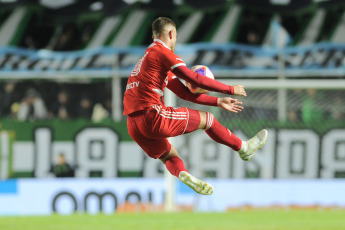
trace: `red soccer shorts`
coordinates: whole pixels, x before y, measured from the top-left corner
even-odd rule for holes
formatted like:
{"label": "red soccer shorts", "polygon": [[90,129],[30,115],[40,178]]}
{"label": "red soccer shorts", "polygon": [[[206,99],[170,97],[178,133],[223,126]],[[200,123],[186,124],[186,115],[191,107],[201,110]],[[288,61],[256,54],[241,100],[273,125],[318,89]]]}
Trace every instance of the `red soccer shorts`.
{"label": "red soccer shorts", "polygon": [[171,145],[167,138],[176,136],[197,130],[200,123],[200,113],[196,110],[190,109],[183,107],[178,108],[166,107],[159,105],[154,105],[150,110],[141,111],[128,115],[127,122],[128,132],[131,136],[147,154],[150,158],[163,158],[171,151]]}

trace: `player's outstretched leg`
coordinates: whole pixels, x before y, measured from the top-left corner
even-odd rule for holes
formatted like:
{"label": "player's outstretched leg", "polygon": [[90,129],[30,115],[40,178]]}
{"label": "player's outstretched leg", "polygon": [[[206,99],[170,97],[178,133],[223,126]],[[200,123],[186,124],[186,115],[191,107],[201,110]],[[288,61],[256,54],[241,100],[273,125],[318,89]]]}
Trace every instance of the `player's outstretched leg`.
{"label": "player's outstretched leg", "polygon": [[213,190],[214,191],[212,186],[206,182],[198,179],[193,176],[187,172],[185,171],[181,171],[179,175],[179,179],[185,184],[195,191],[200,194],[206,195],[210,195],[213,194]]}
{"label": "player's outstretched leg", "polygon": [[217,142],[228,146],[239,153],[240,156],[243,160],[248,161],[252,158],[254,153],[265,144],[267,137],[268,131],[264,129],[257,133],[254,137],[247,141],[243,141],[240,139],[229,130],[218,122],[210,112],[204,112],[206,118],[205,127],[204,126],[205,131],[213,140]]}
{"label": "player's outstretched leg", "polygon": [[205,195],[211,195],[213,192],[213,187],[209,184],[208,183],[198,179],[188,173],[181,158],[180,159],[176,150],[172,145],[171,149],[168,155],[161,159],[160,159],[165,165],[169,172],[173,175],[177,177],[185,184],[198,193]]}
{"label": "player's outstretched leg", "polygon": [[240,150],[238,152],[240,156],[243,160],[248,161],[252,158],[254,153],[264,145],[267,139],[268,133],[269,132],[265,129],[262,129],[261,131],[257,133],[254,137],[247,141],[242,141],[242,145]]}

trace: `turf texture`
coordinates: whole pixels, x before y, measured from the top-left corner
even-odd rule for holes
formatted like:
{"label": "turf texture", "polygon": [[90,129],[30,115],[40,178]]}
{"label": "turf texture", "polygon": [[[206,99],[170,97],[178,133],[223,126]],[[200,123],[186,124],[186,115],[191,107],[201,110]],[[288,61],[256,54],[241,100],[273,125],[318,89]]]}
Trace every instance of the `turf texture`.
{"label": "turf texture", "polygon": [[323,229],[340,230],[345,230],[345,210],[339,210],[252,210],[240,211],[242,210],[223,213],[194,213],[190,212],[178,213],[141,213],[105,215],[76,215],[62,216],[58,215],[25,217],[0,217],[0,230],[56,230],[60,229],[69,230],[248,230],[319,230]]}

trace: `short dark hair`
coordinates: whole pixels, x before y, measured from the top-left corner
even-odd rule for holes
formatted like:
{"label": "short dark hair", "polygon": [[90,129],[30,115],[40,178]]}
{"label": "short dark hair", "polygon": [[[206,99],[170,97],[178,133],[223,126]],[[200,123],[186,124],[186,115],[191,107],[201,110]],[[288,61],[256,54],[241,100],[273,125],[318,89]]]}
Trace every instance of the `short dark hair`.
{"label": "short dark hair", "polygon": [[152,29],[153,35],[157,36],[162,33],[166,25],[173,25],[176,29],[176,26],[174,22],[169,18],[165,17],[158,17],[152,24]]}

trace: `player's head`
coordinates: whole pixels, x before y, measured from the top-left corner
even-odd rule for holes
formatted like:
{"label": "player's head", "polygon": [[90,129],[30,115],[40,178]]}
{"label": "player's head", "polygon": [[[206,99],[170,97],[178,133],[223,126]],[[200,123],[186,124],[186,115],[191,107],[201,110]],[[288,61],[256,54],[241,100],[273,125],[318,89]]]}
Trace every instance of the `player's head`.
{"label": "player's head", "polygon": [[159,39],[162,40],[174,53],[175,47],[177,34],[176,27],[175,23],[170,19],[165,17],[158,17],[152,24],[152,28],[153,38]]}

